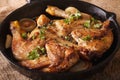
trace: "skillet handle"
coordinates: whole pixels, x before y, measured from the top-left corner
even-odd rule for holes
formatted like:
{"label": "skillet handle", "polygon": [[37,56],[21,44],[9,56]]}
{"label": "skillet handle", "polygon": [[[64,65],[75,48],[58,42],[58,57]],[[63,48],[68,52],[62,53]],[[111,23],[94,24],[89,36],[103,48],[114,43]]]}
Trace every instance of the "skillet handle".
{"label": "skillet handle", "polygon": [[115,25],[115,26],[119,26],[119,25],[116,19],[116,14],[111,12],[108,12],[108,16],[109,14],[108,20],[112,21]]}
{"label": "skillet handle", "polygon": [[[116,19],[116,14],[111,12],[108,12],[109,16],[108,20],[109,20],[114,23],[114,26],[115,24],[117,31],[118,29],[118,33],[116,34],[120,34],[120,27]],[[120,41],[120,35],[118,35],[118,41]],[[120,49],[120,42],[118,42],[119,47]]]}
{"label": "skillet handle", "polygon": [[108,16],[107,15],[108,19],[109,20],[115,23],[116,24],[117,23],[116,20],[116,14],[111,12],[107,12]]}

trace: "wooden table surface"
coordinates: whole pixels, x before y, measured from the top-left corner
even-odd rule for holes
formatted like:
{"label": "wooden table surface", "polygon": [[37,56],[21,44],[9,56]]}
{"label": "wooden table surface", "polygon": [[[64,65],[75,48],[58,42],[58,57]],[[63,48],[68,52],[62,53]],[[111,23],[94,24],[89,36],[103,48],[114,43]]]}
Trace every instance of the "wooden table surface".
{"label": "wooden table surface", "polygon": [[[109,65],[105,65],[107,66],[104,71],[101,72],[96,74],[87,80],[120,80],[120,49],[116,54],[115,56],[111,61]],[[8,62],[1,54],[0,52],[0,80],[32,80],[27,77],[21,74],[12,68]],[[108,11],[116,13],[117,17],[117,20],[120,25],[120,0],[81,0],[84,1],[89,2],[98,6]],[[0,22],[11,12],[17,8],[25,4],[26,4],[25,0],[17,0],[15,1],[18,3],[15,3],[17,5],[10,5],[8,8],[8,5],[6,5],[6,2],[1,2],[5,0],[1,0],[0,1]],[[9,1],[9,4],[11,4],[11,2],[10,1],[13,1],[14,2],[15,0],[7,0],[5,1]],[[1,8],[4,7],[5,7],[6,10],[4,11],[5,10]],[[8,9],[10,10],[7,10]]]}

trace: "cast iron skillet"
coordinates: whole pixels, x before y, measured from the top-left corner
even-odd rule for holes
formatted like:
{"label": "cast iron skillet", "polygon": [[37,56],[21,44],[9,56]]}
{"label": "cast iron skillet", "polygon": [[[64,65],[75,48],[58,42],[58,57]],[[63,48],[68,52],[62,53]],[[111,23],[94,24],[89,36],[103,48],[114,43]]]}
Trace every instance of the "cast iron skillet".
{"label": "cast iron skillet", "polygon": [[[31,3],[27,4],[24,6],[18,9],[13,12],[8,16],[6,18],[1,24],[0,31],[0,49],[5,58],[9,61],[14,68],[23,74],[33,79],[40,80],[75,80],[84,79],[86,77],[91,76],[97,72],[98,72],[104,68],[107,64],[113,57],[118,50],[120,46],[120,28],[116,20],[116,15],[114,13],[108,12],[92,4],[87,3],[82,1],[74,0],[41,0],[37,1],[32,1]],[[11,48],[7,49],[5,47],[6,36],[7,34],[11,34],[9,27],[10,23],[10,21],[17,20],[24,18],[33,18],[40,15],[41,13],[45,14],[49,17],[52,19],[52,17],[46,13],[45,12],[45,8],[46,10],[47,5],[51,5],[56,6],[62,9],[64,9],[69,6],[73,6],[80,10],[82,12],[88,13],[89,14],[93,16],[98,19],[102,20],[103,21],[107,19],[111,20],[110,26],[112,29],[114,36],[114,40],[112,45],[108,51],[103,55],[101,59],[99,59],[93,67],[89,69],[81,71],[75,72],[71,72],[53,73],[46,73],[35,70],[30,70],[23,67],[18,64],[16,59],[13,57],[12,53]]]}

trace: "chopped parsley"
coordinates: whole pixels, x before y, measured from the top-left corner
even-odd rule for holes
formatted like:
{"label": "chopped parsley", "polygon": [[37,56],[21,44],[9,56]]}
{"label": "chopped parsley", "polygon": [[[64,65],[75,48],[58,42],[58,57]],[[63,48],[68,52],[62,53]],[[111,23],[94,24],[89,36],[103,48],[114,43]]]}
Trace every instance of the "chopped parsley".
{"label": "chopped parsley", "polygon": [[96,23],[100,21],[98,20],[93,17],[89,20],[91,20],[91,22]]}
{"label": "chopped parsley", "polygon": [[91,23],[93,24],[93,28],[98,29],[100,29],[102,25],[102,23],[98,20],[93,17],[91,19]]}
{"label": "chopped parsley", "polygon": [[78,12],[74,14],[71,14],[69,18],[64,19],[64,22],[68,24],[75,20],[77,20],[81,17],[81,13],[79,12]]}
{"label": "chopped parsley", "polygon": [[92,39],[90,35],[88,35],[84,37],[81,39],[85,41],[90,41]]}
{"label": "chopped parsley", "polygon": [[77,19],[79,19],[81,17],[81,13],[79,12],[78,12],[74,14],[74,18]]}
{"label": "chopped parsley", "polygon": [[40,54],[45,54],[46,52],[45,48],[43,47],[37,46],[37,48],[40,52]]}
{"label": "chopped parsley", "polygon": [[41,29],[39,35],[40,39],[45,39],[45,31]]}
{"label": "chopped parsley", "polygon": [[34,51],[29,52],[28,58],[29,60],[33,60],[39,58],[40,54],[39,54],[37,49],[32,50]]}
{"label": "chopped parsley", "polygon": [[27,38],[27,33],[25,32],[21,34],[22,38],[25,39]]}
{"label": "chopped parsley", "polygon": [[93,16],[91,19],[91,21],[96,22],[96,20]]}
{"label": "chopped parsley", "polygon": [[45,38],[45,36],[43,35],[38,36],[40,37],[40,39],[44,40]]}
{"label": "chopped parsley", "polygon": [[41,53],[44,54],[46,53],[46,51],[44,47],[43,47],[41,48],[40,49]]}
{"label": "chopped parsley", "polygon": [[38,46],[30,52],[29,53],[28,58],[29,60],[33,60],[39,58],[41,56],[39,55],[44,55],[46,52],[45,48],[43,47]]}
{"label": "chopped parsley", "polygon": [[40,29],[39,34],[40,39],[43,39],[44,41],[45,37],[45,33],[46,27],[44,26]]}
{"label": "chopped parsley", "polygon": [[102,24],[100,23],[96,23],[98,24],[94,24],[94,28],[98,29],[101,28]]}
{"label": "chopped parsley", "polygon": [[86,28],[90,28],[91,24],[90,25],[90,20],[88,20],[82,25]]}
{"label": "chopped parsley", "polygon": [[64,22],[68,24],[71,22],[69,18],[65,18],[67,19],[64,19]]}
{"label": "chopped parsley", "polygon": [[32,39],[33,41],[36,37],[34,34],[32,37]]}

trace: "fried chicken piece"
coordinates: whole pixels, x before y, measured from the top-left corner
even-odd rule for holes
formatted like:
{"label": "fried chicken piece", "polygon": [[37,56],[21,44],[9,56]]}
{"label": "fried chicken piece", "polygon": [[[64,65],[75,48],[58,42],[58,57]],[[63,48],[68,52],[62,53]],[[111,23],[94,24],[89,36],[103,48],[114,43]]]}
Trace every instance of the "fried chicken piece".
{"label": "fried chicken piece", "polygon": [[85,20],[90,20],[91,17],[93,17],[85,13],[81,13],[79,10],[74,7],[69,7],[64,10],[57,8],[59,7],[52,6],[48,6],[46,10],[46,12],[53,16],[56,16],[61,17],[66,19],[57,20],[53,20],[53,25],[55,25],[49,28],[51,30],[59,36],[65,36],[69,34],[70,34],[71,31],[75,29],[82,28],[83,28],[83,24],[87,21]]}
{"label": "fried chicken piece", "polygon": [[20,62],[21,65],[30,69],[37,69],[35,68],[39,69],[44,67],[50,65],[50,62],[48,57],[44,55],[42,57],[41,55],[38,59],[30,60],[25,60]]}
{"label": "fried chicken piece", "polygon": [[46,12],[53,16],[61,17],[64,18],[68,18],[72,15],[79,12],[81,13],[81,15],[82,19],[87,20],[89,20],[92,16],[89,15],[85,13],[80,12],[78,9],[74,7],[68,7],[64,10],[61,9],[57,7],[53,6],[49,6],[51,5],[47,6]]}
{"label": "fried chicken piece", "polygon": [[16,59],[21,60],[26,60],[29,53],[31,51],[37,46],[43,46],[44,44],[44,40],[40,40],[39,38],[35,38],[37,39],[30,41],[32,40],[27,40],[23,39],[20,33],[20,27],[18,21],[14,21],[12,22],[11,23],[11,29],[13,37],[12,44],[12,50],[14,55]]}
{"label": "fried chicken piece", "polygon": [[105,21],[103,24],[102,28],[100,29],[83,29],[85,28],[81,29],[73,30],[71,33],[72,37],[76,40],[77,43],[78,41],[78,46],[80,46],[80,56],[84,57],[84,58],[89,60],[93,57],[98,57],[102,56],[103,53],[110,48],[111,45],[113,40],[113,35],[111,29],[108,28],[109,22],[110,21]]}
{"label": "fried chicken piece", "polygon": [[59,20],[53,20],[53,21],[52,25],[48,27],[49,31],[51,31],[51,33],[53,33],[59,36],[59,37],[64,36],[66,36],[70,34],[72,30],[79,29],[83,28],[83,24],[84,24],[86,20],[77,20],[69,24],[65,23],[63,19]]}
{"label": "fried chicken piece", "polygon": [[51,63],[52,64],[48,67],[43,69],[43,71],[48,72],[59,72],[64,71],[68,69],[75,64],[76,64],[79,59],[79,58],[78,54],[74,51],[74,48],[70,47],[61,46],[59,43],[53,40],[49,41],[46,45],[46,50]]}
{"label": "fried chicken piece", "polygon": [[63,17],[64,18],[68,18],[70,16],[66,13],[65,12],[65,11],[61,9],[57,8],[59,7],[51,6],[47,6],[46,12],[53,16]]}
{"label": "fried chicken piece", "polygon": [[[45,42],[45,41],[39,38],[37,38],[33,40],[27,40],[22,38],[20,33],[20,29],[19,22],[18,21],[15,21],[11,22],[11,27],[10,28],[13,36],[12,43],[12,50],[13,54],[17,60],[19,60],[22,65],[31,69],[32,68],[37,68],[45,66],[49,64],[49,60],[48,58],[43,56],[38,58],[38,59],[33,60],[29,60],[28,57],[29,53],[38,46],[44,46]],[[47,60],[48,62],[46,62]]]}

